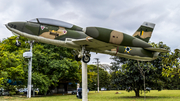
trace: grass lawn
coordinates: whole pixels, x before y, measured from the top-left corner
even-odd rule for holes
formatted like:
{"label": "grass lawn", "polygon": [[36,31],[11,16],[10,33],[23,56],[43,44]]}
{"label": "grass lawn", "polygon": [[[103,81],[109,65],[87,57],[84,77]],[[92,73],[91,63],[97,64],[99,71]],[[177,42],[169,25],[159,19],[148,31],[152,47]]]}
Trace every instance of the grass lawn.
{"label": "grass lawn", "polygon": [[[135,93],[133,92],[127,92],[123,90],[118,90],[120,91],[100,91],[99,93],[95,93],[95,91],[90,91],[88,95],[88,101],[144,101],[144,94],[142,93],[140,98],[133,97],[135,96]],[[83,99],[78,99],[77,100],[76,95],[53,95],[55,96],[38,97],[26,98],[24,95],[23,97],[17,96],[2,96],[0,97],[0,101],[9,101],[7,100],[16,101],[80,101]],[[146,93],[147,99],[146,97],[146,101],[180,101],[180,90],[165,90],[159,91],[155,90],[151,90],[151,92]],[[120,94],[115,94],[117,92]]]}

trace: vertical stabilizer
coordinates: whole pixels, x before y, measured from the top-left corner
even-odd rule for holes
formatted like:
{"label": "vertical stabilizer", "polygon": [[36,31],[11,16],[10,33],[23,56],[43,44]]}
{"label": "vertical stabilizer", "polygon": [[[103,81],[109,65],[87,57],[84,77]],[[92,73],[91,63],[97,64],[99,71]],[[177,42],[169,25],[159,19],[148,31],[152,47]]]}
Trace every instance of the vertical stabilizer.
{"label": "vertical stabilizer", "polygon": [[154,28],[155,26],[155,24],[147,22],[144,22],[133,35],[133,36],[142,40],[146,42],[149,42],[150,39]]}

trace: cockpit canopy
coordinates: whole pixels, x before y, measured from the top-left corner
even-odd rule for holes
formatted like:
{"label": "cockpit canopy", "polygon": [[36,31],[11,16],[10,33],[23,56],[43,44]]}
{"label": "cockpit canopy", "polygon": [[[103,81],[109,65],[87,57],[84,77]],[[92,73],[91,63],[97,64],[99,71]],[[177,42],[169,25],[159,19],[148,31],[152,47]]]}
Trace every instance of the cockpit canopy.
{"label": "cockpit canopy", "polygon": [[73,26],[74,25],[66,22],[65,22],[57,20],[46,18],[38,18],[34,19],[28,21],[30,22],[37,23],[50,25],[59,26],[67,28],[72,28]]}

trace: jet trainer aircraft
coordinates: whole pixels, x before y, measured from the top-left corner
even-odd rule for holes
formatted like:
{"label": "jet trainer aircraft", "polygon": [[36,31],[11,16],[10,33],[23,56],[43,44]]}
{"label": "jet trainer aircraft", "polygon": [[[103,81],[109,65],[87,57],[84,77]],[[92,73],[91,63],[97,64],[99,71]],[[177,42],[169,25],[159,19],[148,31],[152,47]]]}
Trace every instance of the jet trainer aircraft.
{"label": "jet trainer aircraft", "polygon": [[[160,48],[153,48],[148,42],[155,26],[155,24],[147,22],[145,22],[139,27],[135,33],[131,36],[122,32],[117,31],[109,29],[98,27],[90,27],[82,28],[78,26],[68,23],[65,22],[52,19],[42,18],[38,18],[25,22],[11,22],[5,25],[11,32],[19,36],[23,36],[30,39],[40,42],[74,49],[76,50],[75,60],[79,61],[82,59],[83,62],[88,63],[90,60],[90,51],[93,52],[107,54],[114,55],[126,58],[143,61],[149,61],[153,60],[157,58],[160,52],[168,52],[168,50]],[[18,43],[20,42],[16,41],[16,45],[20,44]]]}

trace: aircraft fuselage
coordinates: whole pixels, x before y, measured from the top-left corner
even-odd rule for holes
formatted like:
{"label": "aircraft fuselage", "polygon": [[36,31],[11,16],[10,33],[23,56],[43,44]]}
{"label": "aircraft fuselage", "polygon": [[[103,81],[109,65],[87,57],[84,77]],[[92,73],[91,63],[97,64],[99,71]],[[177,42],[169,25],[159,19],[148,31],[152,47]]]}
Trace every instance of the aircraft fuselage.
{"label": "aircraft fuselage", "polygon": [[106,54],[115,55],[122,57],[138,60],[145,61],[150,61],[156,59],[158,55],[161,52],[152,51],[144,48],[148,48],[153,46],[148,44],[148,43],[137,38],[126,34],[121,32],[116,31],[109,29],[97,27],[88,27],[84,29],[75,25],[60,21],[47,19],[43,18],[38,18],[40,19],[34,19],[30,21],[24,22],[11,22],[6,25],[6,27],[14,33],[27,38],[37,41],[45,43],[64,47],[76,49],[80,50],[82,46],[86,46],[86,50],[98,53],[102,53]]}

